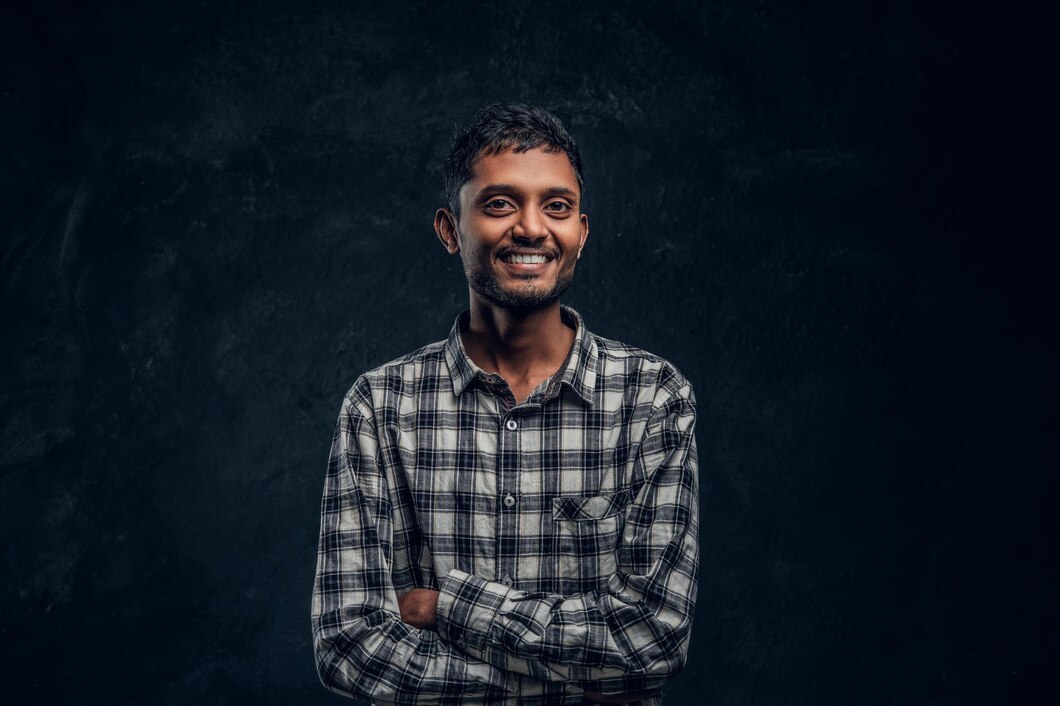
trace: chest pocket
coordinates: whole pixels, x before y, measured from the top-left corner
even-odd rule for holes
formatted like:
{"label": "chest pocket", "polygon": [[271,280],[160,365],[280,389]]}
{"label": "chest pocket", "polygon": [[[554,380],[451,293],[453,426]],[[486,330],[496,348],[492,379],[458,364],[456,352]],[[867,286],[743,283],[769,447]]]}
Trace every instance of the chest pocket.
{"label": "chest pocket", "polygon": [[584,497],[565,496],[553,498],[552,515],[554,543],[555,576],[561,593],[584,592],[601,587],[617,569],[617,552],[629,499],[625,490],[620,492]]}

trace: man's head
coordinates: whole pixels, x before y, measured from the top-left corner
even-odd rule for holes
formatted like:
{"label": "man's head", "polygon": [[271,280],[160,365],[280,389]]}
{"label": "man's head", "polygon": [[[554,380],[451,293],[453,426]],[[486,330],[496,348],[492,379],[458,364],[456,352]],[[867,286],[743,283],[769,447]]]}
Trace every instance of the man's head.
{"label": "man's head", "polygon": [[468,127],[457,131],[445,170],[448,207],[437,210],[434,229],[451,254],[460,253],[473,297],[477,295],[496,305],[513,310],[533,310],[553,303],[571,284],[576,263],[588,233],[588,218],[581,210],[581,163],[577,148],[559,120],[546,111],[522,105],[491,105],[481,111]]}

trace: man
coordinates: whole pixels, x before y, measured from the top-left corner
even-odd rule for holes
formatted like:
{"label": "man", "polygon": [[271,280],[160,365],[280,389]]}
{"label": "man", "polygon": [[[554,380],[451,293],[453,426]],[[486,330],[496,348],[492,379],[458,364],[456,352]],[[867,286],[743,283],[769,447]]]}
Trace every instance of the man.
{"label": "man", "polygon": [[318,674],[329,689],[380,703],[510,704],[661,703],[660,688],[685,662],[696,591],[698,556],[697,456],[694,437],[695,403],[691,387],[674,366],[656,355],[588,333],[580,316],[558,300],[570,284],[590,228],[581,207],[581,161],[576,146],[559,121],[546,111],[521,105],[489,106],[455,136],[445,172],[448,205],[435,215],[435,231],[450,254],[460,254],[469,285],[470,308],[457,318],[447,338],[361,375],[344,398],[325,483],[312,619]]}

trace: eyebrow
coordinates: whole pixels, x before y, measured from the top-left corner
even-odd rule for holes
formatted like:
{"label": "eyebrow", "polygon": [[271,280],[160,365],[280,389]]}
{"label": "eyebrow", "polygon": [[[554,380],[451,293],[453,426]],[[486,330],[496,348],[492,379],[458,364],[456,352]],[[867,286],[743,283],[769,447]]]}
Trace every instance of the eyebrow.
{"label": "eyebrow", "polygon": [[[503,193],[519,193],[521,190],[510,184],[491,184],[482,188],[478,193],[477,199],[481,199],[490,196]],[[552,186],[543,191],[544,197],[562,196],[577,202],[577,192],[569,188],[561,186]]]}

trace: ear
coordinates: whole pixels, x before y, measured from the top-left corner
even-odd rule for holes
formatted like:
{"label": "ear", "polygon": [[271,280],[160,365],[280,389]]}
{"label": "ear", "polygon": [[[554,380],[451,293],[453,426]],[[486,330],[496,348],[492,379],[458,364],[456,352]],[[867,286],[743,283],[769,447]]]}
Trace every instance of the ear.
{"label": "ear", "polygon": [[589,231],[588,215],[581,212],[580,217],[581,230],[582,230],[576,259],[580,259],[581,253],[587,239]]}
{"label": "ear", "polygon": [[460,250],[458,235],[457,224],[457,219],[450,209],[444,207],[437,210],[434,221],[434,227],[437,235],[450,254],[456,254]]}

